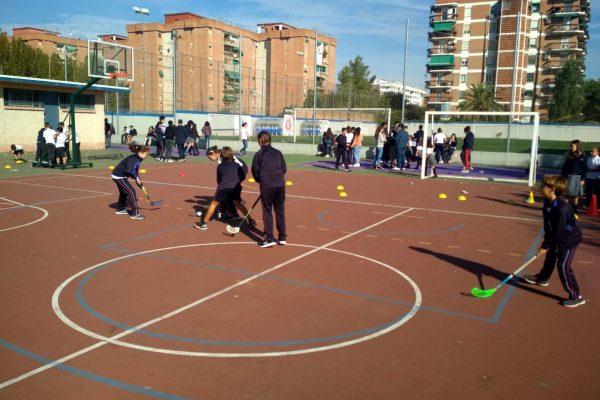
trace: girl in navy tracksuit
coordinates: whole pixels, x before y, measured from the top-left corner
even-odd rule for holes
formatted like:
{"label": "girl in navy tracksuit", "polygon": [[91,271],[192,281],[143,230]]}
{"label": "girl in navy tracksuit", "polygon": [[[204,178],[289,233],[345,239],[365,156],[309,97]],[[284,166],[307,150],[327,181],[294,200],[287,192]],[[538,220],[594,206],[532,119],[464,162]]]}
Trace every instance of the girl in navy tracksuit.
{"label": "girl in navy tracksuit", "polygon": [[545,255],[545,259],[543,267],[537,275],[526,275],[524,278],[526,282],[543,286],[548,286],[548,281],[556,266],[562,285],[569,295],[568,299],[561,301],[562,305],[566,307],[575,307],[585,304],[585,300],[581,297],[579,287],[571,266],[577,247],[582,240],[582,232],[578,225],[571,205],[559,198],[567,189],[567,180],[559,175],[545,175],[542,179],[542,193],[544,197],[544,206],[543,210],[544,222],[544,239],[537,253],[539,257]]}
{"label": "girl in navy tracksuit", "polygon": [[[203,214],[199,223],[195,223],[194,227],[201,230],[208,230],[207,222],[211,219],[220,203],[235,205],[244,215],[248,215],[248,211],[241,201],[241,197],[242,187],[241,182],[245,179],[248,169],[243,160],[239,159],[234,156],[233,151],[230,147],[224,147],[219,151],[215,147],[208,149],[207,156],[214,161],[220,161],[217,170],[217,189],[205,215]],[[250,227],[254,227],[256,223],[252,218],[248,217],[248,223]]]}
{"label": "girl in navy tracksuit", "polygon": [[[136,193],[128,178],[134,179],[137,185],[141,187],[142,183],[139,177],[139,168],[142,161],[149,155],[149,147],[131,143],[129,147],[133,154],[123,159],[119,163],[114,169],[111,176],[118,188],[119,192],[118,206],[116,214],[121,215],[125,215],[129,214],[132,219],[144,219],[144,215],[140,214],[137,205]],[[129,212],[127,209],[129,206]]]}

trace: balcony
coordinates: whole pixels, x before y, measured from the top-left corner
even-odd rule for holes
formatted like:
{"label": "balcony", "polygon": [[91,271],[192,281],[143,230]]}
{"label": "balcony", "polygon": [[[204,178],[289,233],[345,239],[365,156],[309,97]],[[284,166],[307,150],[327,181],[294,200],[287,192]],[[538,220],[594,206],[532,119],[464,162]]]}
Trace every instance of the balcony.
{"label": "balcony", "polygon": [[457,18],[457,15],[453,13],[452,14],[446,13],[440,13],[442,14],[437,14],[431,15],[429,19],[430,21],[430,27],[433,27],[436,23],[445,22],[455,22]]}
{"label": "balcony", "polygon": [[453,45],[448,45],[441,47],[430,48],[427,50],[428,56],[429,58],[433,55],[441,55],[454,54],[455,48],[456,47],[452,44]]}
{"label": "balcony", "polygon": [[447,69],[453,69],[454,63],[454,55],[432,55],[429,60],[426,67],[430,70]]}
{"label": "balcony", "polygon": [[549,11],[548,15],[555,17],[573,17],[582,15],[586,15],[589,9],[570,5],[566,5],[559,7],[552,7]]}
{"label": "balcony", "polygon": [[432,80],[434,81],[430,81],[426,82],[426,86],[431,89],[444,88],[448,88],[453,85],[451,80]]}
{"label": "balcony", "polygon": [[586,27],[578,24],[572,25],[553,25],[547,28],[545,32],[545,36],[565,36],[577,34],[579,36],[583,38],[586,34]]}
{"label": "balcony", "polygon": [[428,104],[437,104],[448,103],[452,102],[452,97],[450,96],[430,96],[428,99]]}
{"label": "balcony", "polygon": [[579,43],[556,43],[548,45],[544,48],[545,54],[549,54],[551,56],[555,55],[574,54],[583,54],[584,50]]}
{"label": "balcony", "polygon": [[443,4],[438,4],[432,5],[430,9],[432,13],[438,10],[456,9],[458,7],[458,3],[447,3]]}
{"label": "balcony", "polygon": [[239,81],[240,79],[240,73],[235,71],[231,71],[225,70],[224,72],[224,76],[226,80],[235,81]]}

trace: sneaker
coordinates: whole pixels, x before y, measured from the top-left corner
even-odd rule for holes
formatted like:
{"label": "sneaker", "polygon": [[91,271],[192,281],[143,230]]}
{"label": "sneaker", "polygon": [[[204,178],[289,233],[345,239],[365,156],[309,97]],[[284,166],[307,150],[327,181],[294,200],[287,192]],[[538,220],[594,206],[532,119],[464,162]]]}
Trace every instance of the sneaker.
{"label": "sneaker", "polygon": [[251,229],[252,228],[256,227],[257,223],[256,220],[253,219],[248,221],[248,225]]}
{"label": "sneaker", "polygon": [[400,171],[401,169],[398,167],[393,167],[392,170],[396,171]]}
{"label": "sneaker", "polygon": [[287,243],[286,239],[278,239],[277,242],[278,245],[282,245],[282,246],[287,244]]}
{"label": "sneaker", "polygon": [[569,299],[563,300],[561,301],[561,305],[565,307],[573,308],[577,307],[586,303],[586,300],[581,297],[580,297],[573,299]]}
{"label": "sneaker", "polygon": [[343,171],[346,172],[350,172],[351,170],[347,168]]}
{"label": "sneaker", "polygon": [[538,275],[526,275],[522,278],[528,283],[531,284],[539,285],[537,286],[547,287],[549,284],[547,280],[540,280]]}
{"label": "sneaker", "polygon": [[434,169],[433,171],[433,175],[436,179],[438,176],[436,169]]}
{"label": "sneaker", "polygon": [[206,223],[202,222],[196,222],[193,227],[197,229],[203,230],[207,230],[208,229],[208,225]]}
{"label": "sneaker", "polygon": [[470,167],[470,170],[474,170],[474,168],[472,167]]}
{"label": "sneaker", "polygon": [[259,243],[258,246],[262,248],[266,248],[274,246],[278,245],[277,244],[274,240],[269,238],[270,239],[266,239]]}
{"label": "sneaker", "polygon": [[174,162],[173,159],[168,159],[167,162],[170,163]]}
{"label": "sneaker", "polygon": [[124,210],[119,210],[115,211],[115,214],[120,215],[126,215],[128,214],[128,210],[126,209],[122,209]]}
{"label": "sneaker", "polygon": [[141,214],[137,214],[129,218],[137,220],[141,220],[145,219],[145,216]]}
{"label": "sneaker", "polygon": [[464,169],[459,172],[464,173],[468,173],[471,171],[467,169]]}
{"label": "sneaker", "polygon": [[352,166],[354,167],[361,167],[361,164],[359,163],[357,163]]}

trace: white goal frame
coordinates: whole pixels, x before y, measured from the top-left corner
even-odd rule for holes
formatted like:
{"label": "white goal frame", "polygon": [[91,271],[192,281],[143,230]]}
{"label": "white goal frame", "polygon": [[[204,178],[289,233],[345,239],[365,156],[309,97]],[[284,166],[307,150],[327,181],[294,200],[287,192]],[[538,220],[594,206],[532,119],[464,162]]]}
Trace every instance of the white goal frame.
{"label": "white goal frame", "polygon": [[531,187],[535,185],[537,165],[537,159],[539,131],[539,120],[540,122],[539,112],[504,112],[450,111],[426,111],[425,116],[423,146],[421,165],[421,179],[426,179],[425,173],[426,171],[426,153],[427,139],[434,128],[435,116],[502,116],[509,117],[508,128],[508,140],[511,140],[511,127],[513,120],[523,117],[533,117],[533,128],[529,166],[528,186]]}
{"label": "white goal frame", "polygon": [[[293,138],[293,142],[296,143],[296,136],[297,128],[296,130],[297,118],[297,111],[314,111],[315,117],[317,111],[344,111],[348,112],[355,111],[383,111],[387,112],[387,121],[388,129],[390,129],[391,119],[391,108],[314,108],[294,108],[293,111],[294,122],[293,131],[294,133]],[[314,118],[315,122],[318,119]]]}

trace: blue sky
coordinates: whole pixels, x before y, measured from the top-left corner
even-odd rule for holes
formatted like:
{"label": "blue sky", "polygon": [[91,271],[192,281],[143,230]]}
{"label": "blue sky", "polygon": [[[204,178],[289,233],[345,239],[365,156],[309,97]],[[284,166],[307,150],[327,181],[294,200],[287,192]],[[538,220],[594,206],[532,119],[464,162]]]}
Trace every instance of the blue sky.
{"label": "blue sky", "polygon": [[[164,22],[164,14],[187,11],[208,17],[225,19],[242,25],[254,32],[257,24],[267,22],[284,22],[297,27],[316,28],[337,39],[336,73],[357,55],[361,55],[373,74],[380,78],[391,80],[402,80],[405,20],[410,19],[407,71],[407,83],[424,86],[426,72],[426,51],[430,44],[427,39],[429,10],[434,0],[421,1],[407,0],[328,0],[320,2],[313,0],[227,0],[211,1],[181,0],[143,0],[131,2],[120,0],[84,0],[76,1],[54,0],[2,0],[2,12],[0,16],[0,27],[11,34],[14,26],[33,26],[61,32],[63,36],[86,39],[105,33],[125,34],[124,25],[141,21]],[[588,79],[600,79],[600,19],[597,23],[592,16],[586,62]],[[150,9],[151,15],[147,17],[134,14],[132,10],[133,5]]]}

